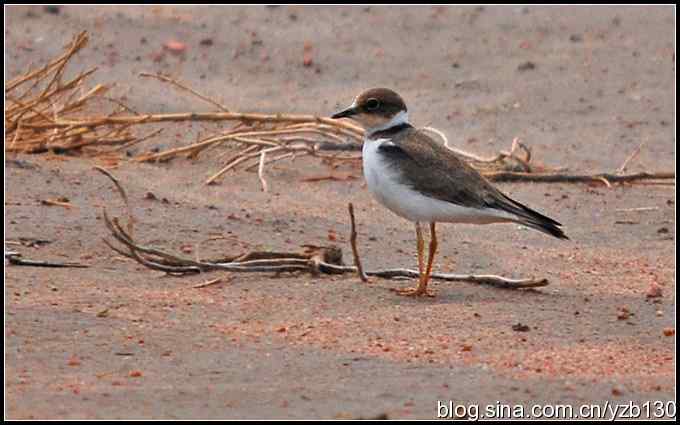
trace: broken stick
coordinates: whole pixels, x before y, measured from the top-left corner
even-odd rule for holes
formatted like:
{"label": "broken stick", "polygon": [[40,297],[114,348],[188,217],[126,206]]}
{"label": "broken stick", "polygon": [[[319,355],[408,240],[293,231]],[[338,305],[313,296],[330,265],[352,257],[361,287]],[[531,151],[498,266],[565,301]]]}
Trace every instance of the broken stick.
{"label": "broken stick", "polygon": [[53,268],[88,268],[89,265],[79,263],[69,262],[58,262],[42,261],[30,260],[21,258],[21,254],[16,252],[10,251],[12,252],[5,252],[5,257],[10,264],[18,266],[48,267]]}
{"label": "broken stick", "polygon": [[354,213],[353,204],[350,202],[348,205],[349,214],[350,216],[351,228],[350,241],[353,254],[354,262],[360,279],[364,282],[368,282],[368,279],[365,273],[364,273],[357,247],[357,236]]}

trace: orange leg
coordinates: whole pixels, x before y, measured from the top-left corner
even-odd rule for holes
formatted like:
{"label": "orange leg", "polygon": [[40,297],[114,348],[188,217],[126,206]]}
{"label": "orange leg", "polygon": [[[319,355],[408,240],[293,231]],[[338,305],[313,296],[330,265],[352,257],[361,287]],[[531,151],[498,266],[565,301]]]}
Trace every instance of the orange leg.
{"label": "orange leg", "polygon": [[421,228],[420,223],[416,222],[415,224],[417,240],[417,254],[419,274],[419,278],[421,281],[424,271],[424,241]]}
{"label": "orange leg", "polygon": [[436,250],[436,237],[433,231],[434,229],[434,223],[430,224],[431,233],[434,239],[430,241],[430,251],[427,268],[425,267],[424,260],[424,241],[419,221],[415,223],[417,242],[418,259],[419,275],[419,282],[416,288],[405,288],[396,290],[397,293],[401,295],[415,296],[424,295],[432,296],[427,290],[427,285],[431,271],[434,252],[433,249]]}
{"label": "orange leg", "polygon": [[426,286],[430,279],[433,264],[438,245],[438,241],[436,235],[436,231],[435,229],[436,223],[432,222],[430,224],[430,239],[428,259],[427,267],[425,275],[425,279],[424,286],[423,290],[426,291]]}

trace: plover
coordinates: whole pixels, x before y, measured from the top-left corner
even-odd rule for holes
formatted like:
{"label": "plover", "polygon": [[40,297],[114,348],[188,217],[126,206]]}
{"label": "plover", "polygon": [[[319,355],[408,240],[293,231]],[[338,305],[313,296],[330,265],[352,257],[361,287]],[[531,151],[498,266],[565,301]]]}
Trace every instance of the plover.
{"label": "plover", "polygon": [[[560,228],[560,223],[525,206],[502,193],[450,149],[432,139],[424,132],[413,127],[408,121],[408,110],[402,98],[394,91],[384,88],[373,88],[361,93],[348,108],[333,115],[332,119],[350,118],[358,122],[366,131],[362,150],[364,175],[369,190],[378,201],[394,213],[415,223],[419,272],[419,281],[416,287],[397,290],[400,295],[429,295],[427,288],[437,247],[437,238],[435,228],[437,222],[480,224],[505,223],[517,223],[537,230],[560,239],[569,239]],[[424,241],[420,223],[429,223],[431,238],[426,266],[424,259]]]}

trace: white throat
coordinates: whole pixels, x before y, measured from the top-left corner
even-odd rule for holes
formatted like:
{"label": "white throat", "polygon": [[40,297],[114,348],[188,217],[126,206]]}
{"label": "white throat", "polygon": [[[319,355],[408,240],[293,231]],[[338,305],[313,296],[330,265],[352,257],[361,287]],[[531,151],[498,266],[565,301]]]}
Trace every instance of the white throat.
{"label": "white throat", "polygon": [[366,129],[366,136],[367,138],[371,137],[374,133],[399,125],[403,124],[408,123],[408,115],[407,111],[402,110],[393,117],[387,122],[381,125],[369,128]]}

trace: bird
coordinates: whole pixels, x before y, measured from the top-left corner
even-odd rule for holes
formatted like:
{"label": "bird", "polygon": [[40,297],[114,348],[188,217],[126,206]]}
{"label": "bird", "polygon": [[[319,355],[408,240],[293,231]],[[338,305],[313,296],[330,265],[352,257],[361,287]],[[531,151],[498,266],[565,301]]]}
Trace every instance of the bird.
{"label": "bird", "polygon": [[[378,202],[397,215],[415,224],[419,273],[418,283],[414,288],[396,289],[397,294],[412,296],[433,296],[427,287],[432,271],[433,262],[438,246],[436,223],[459,223],[474,224],[517,223],[560,239],[569,239],[560,227],[560,223],[530,208],[502,193],[455,152],[433,139],[425,132],[409,124],[407,105],[399,94],[389,88],[371,88],[360,93],[349,107],[332,115],[332,119],[348,118],[355,121],[365,129],[362,151],[363,170],[368,189]],[[425,243],[421,225],[429,222],[430,238],[427,263],[424,258]]]}

